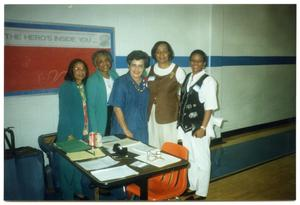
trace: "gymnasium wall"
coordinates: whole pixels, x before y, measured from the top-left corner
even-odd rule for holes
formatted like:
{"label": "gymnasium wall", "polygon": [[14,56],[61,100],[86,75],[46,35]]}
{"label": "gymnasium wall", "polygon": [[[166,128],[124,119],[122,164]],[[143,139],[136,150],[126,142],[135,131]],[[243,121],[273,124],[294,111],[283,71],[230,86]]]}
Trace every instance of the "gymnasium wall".
{"label": "gymnasium wall", "polygon": [[[218,133],[289,118],[296,116],[296,67],[295,63],[296,49],[296,5],[291,5],[6,5],[4,11],[6,21],[17,21],[85,25],[115,27],[115,42],[116,68],[119,75],[127,72],[125,59],[128,53],[139,48],[150,54],[152,46],[156,41],[165,40],[171,44],[175,52],[175,62],[182,66],[188,73],[188,55],[195,49],[199,48],[205,51],[210,58],[210,65],[207,70],[218,82],[219,86],[218,95],[220,109],[215,114],[221,116],[226,120],[222,128],[217,130]],[[16,146],[30,145],[38,148],[37,139],[39,135],[56,131],[58,119],[58,97],[56,93],[44,95],[20,95],[4,97],[4,127],[14,126],[16,135]]]}

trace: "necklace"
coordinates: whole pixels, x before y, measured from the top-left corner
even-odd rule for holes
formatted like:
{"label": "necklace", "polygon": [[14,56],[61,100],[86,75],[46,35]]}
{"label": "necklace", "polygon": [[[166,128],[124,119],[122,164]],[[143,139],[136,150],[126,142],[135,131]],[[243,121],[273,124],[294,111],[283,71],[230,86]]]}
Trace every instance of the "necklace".
{"label": "necklace", "polygon": [[146,89],[147,85],[146,86],[146,82],[143,78],[141,83],[139,83],[143,86],[142,87],[138,85],[137,86],[137,82],[136,84],[132,79],[131,81],[136,90],[141,93]]}

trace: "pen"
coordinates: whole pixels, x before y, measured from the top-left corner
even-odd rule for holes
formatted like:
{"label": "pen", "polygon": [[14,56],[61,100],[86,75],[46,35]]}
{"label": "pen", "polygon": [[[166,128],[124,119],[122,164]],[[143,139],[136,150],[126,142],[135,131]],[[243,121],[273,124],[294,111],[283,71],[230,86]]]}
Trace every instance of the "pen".
{"label": "pen", "polygon": [[93,150],[94,151],[87,150],[85,151],[95,156],[95,151]]}

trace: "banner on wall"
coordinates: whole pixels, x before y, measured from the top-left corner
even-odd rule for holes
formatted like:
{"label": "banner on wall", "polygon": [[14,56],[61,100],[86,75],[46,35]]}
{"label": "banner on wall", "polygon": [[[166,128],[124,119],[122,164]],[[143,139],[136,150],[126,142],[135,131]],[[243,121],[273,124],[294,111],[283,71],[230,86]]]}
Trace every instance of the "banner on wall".
{"label": "banner on wall", "polygon": [[52,92],[57,92],[57,89],[63,81],[69,65],[70,61],[76,58],[80,58],[86,62],[89,68],[90,73],[95,72],[91,57],[96,50],[102,49],[106,49],[111,51],[113,58],[115,58],[114,51],[114,32],[113,28],[75,25],[51,24],[27,23],[5,22],[4,59],[4,88],[5,96],[14,95],[47,93]]}

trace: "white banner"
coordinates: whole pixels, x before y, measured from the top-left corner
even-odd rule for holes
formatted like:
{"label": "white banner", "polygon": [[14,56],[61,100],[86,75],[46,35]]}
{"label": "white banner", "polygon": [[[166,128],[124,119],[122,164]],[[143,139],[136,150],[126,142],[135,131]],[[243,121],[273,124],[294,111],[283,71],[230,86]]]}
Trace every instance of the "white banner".
{"label": "white banner", "polygon": [[4,42],[6,46],[18,46],[41,47],[52,47],[75,48],[104,48],[111,49],[111,38],[109,33],[90,32],[76,31],[65,31],[57,30],[43,29],[13,28],[5,27],[5,40]]}

